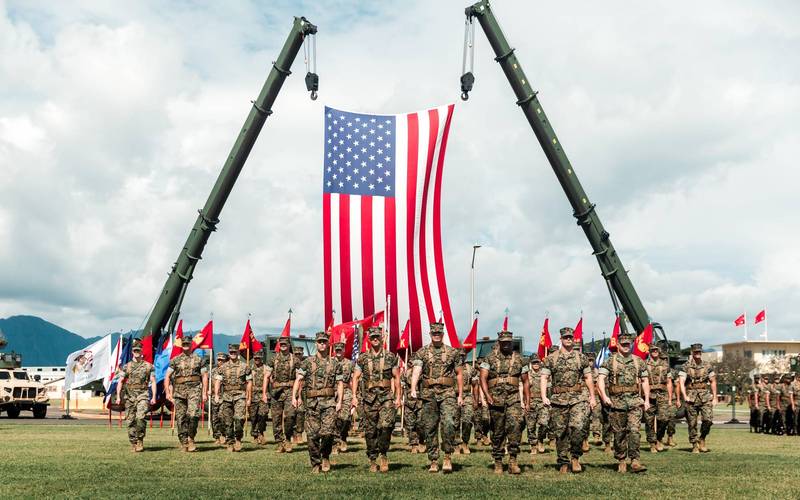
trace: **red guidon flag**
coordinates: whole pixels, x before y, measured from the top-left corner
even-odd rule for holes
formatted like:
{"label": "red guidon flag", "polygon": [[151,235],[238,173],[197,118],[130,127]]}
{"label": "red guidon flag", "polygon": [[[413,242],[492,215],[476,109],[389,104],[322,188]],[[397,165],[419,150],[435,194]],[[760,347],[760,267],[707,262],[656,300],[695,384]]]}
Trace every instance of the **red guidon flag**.
{"label": "red guidon flag", "polygon": [[618,339],[620,331],[620,315],[616,315],[615,323],[614,324],[612,333],[608,347],[610,352],[616,352],[618,345]]}
{"label": "red guidon flag", "polygon": [[552,342],[549,331],[549,318],[545,318],[538,345],[538,354],[539,358],[543,360],[547,356],[548,350],[552,345]]}
{"label": "red guidon flag", "polygon": [[581,343],[582,342],[583,328],[583,318],[581,317],[574,330],[573,337],[574,343],[577,345]]}
{"label": "red guidon flag", "polygon": [[410,320],[407,320],[406,324],[399,338],[398,342],[396,346],[395,352],[399,352],[404,351],[408,349],[410,345]]}
{"label": "red guidon flag", "polygon": [[[738,327],[741,326],[745,325],[746,322],[745,318],[745,314],[742,314],[734,320],[734,325]],[[758,321],[757,319],[756,324]]]}
{"label": "red guidon flag", "polygon": [[196,349],[213,349],[213,321],[209,321],[198,334],[193,337],[191,350],[193,351]]}
{"label": "red guidon flag", "polygon": [[181,319],[177,326],[176,331],[175,338],[173,342],[172,350],[170,355],[170,359],[174,358],[182,353],[183,329],[183,324]]}
{"label": "red guidon flag", "polygon": [[445,274],[441,228],[443,170],[447,142],[454,106],[450,104],[416,112],[392,115],[372,115],[325,108],[322,198],[324,308],[325,324],[329,324],[334,310],[340,312],[342,324],[370,315],[390,297],[390,346],[397,345],[400,329],[399,318],[410,318],[411,347],[416,350],[429,342],[428,324],[434,322],[441,310],[446,332],[445,344],[458,347],[459,340],[451,308]]}
{"label": "red guidon flag", "polygon": [[634,342],[633,350],[633,354],[638,356],[642,359],[646,359],[649,352],[649,346],[653,341],[653,329],[652,324],[648,324],[639,336],[637,336]]}
{"label": "red guidon flag", "polygon": [[757,324],[766,320],[766,309],[765,309],[761,311],[755,316],[755,320],[754,323]]}
{"label": "red guidon flag", "polygon": [[[286,338],[290,337],[291,321],[291,317],[289,317],[286,322],[281,334],[280,337],[286,337]],[[280,351],[280,343],[276,343],[274,351],[276,353]],[[327,331],[330,335],[332,331],[332,326],[329,326]]]}
{"label": "red guidon flag", "polygon": [[467,336],[464,340],[461,345],[465,350],[465,352],[469,352],[476,347],[477,337],[477,331],[478,327],[477,323],[479,318],[474,318],[472,326]]}
{"label": "red guidon flag", "polygon": [[[370,327],[383,325],[384,321],[384,312],[380,311],[364,319],[352,321],[338,325],[333,326],[330,330],[329,335],[332,338],[340,338],[344,334],[345,350],[344,356],[352,360],[355,336],[360,328],[364,335]],[[360,352],[366,352],[367,346],[366,338],[360,340],[361,347]]]}
{"label": "red guidon flag", "polygon": [[506,316],[504,318],[502,330],[504,331],[508,331],[508,316],[506,313]]}
{"label": "red guidon flag", "polygon": [[239,347],[240,351],[245,351],[248,353],[259,351],[261,351],[263,347],[261,343],[257,340],[253,331],[251,327],[250,321],[248,318]]}

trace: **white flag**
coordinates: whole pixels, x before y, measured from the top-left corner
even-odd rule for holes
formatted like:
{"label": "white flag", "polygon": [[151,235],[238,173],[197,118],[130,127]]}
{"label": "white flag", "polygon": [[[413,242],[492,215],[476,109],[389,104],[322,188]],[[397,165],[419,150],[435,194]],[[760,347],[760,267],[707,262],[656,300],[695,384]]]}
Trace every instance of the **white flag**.
{"label": "white flag", "polygon": [[111,336],[109,335],[94,343],[82,349],[72,353],[67,358],[66,363],[65,390],[70,390],[74,388],[78,388],[96,380],[100,380],[107,376],[111,366]]}

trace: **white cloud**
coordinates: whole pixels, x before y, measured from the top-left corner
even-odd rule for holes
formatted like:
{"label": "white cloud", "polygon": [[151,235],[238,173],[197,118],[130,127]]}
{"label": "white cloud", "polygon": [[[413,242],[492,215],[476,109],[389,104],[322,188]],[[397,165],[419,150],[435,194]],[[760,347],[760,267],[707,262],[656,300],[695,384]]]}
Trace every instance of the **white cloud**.
{"label": "white cloud", "polygon": [[[677,340],[713,343],[738,336],[731,323],[744,306],[750,315],[769,304],[771,337],[794,337],[800,286],[800,237],[793,231],[800,128],[797,124],[800,67],[784,55],[800,52],[798,8],[790,1],[779,6],[721,2],[676,6],[668,2],[591,4],[576,2],[535,5],[495,2],[495,9],[574,166],[614,241],[650,314]],[[0,315],[36,313],[85,335],[138,327],[156,296],[236,136],[300,6],[281,4],[268,8],[250,2],[200,6],[142,3],[119,10],[87,1],[79,4],[8,3],[0,13],[0,200]],[[402,112],[457,100],[463,23],[461,2],[414,2],[398,12],[391,5],[317,2],[305,14],[320,27],[318,43],[321,100],[309,101],[301,79],[305,71],[299,58],[235,187],[187,294],[183,315],[192,327],[202,325],[212,311],[219,330],[239,332],[249,312],[257,328],[280,328],[290,306],[299,329],[320,328],[322,320],[319,177],[322,104],[363,111]],[[481,312],[481,335],[498,329],[505,306],[511,307],[511,326],[532,341],[547,310],[555,326],[574,324],[583,309],[588,332],[610,330],[613,320],[605,285],[560,188],[523,117],[482,33],[478,33],[475,88],[469,103],[457,103],[445,174],[444,237],[449,286],[459,325],[467,325],[470,245],[479,240],[477,305]]]}

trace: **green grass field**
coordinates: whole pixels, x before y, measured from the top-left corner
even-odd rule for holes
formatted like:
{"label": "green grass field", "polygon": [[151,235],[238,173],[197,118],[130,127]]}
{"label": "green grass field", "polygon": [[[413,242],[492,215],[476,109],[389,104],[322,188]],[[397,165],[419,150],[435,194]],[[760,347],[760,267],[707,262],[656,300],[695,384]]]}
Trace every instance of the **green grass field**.
{"label": "green grass field", "polygon": [[560,476],[555,469],[553,452],[532,457],[526,453],[521,456],[522,476],[494,476],[487,448],[468,455],[455,455],[455,472],[447,476],[427,473],[425,456],[409,454],[396,436],[390,455],[390,474],[369,474],[362,441],[355,440],[348,453],[333,457],[333,471],[327,475],[311,476],[305,444],[289,455],[274,454],[274,444],[262,449],[247,441],[243,452],[234,454],[212,445],[203,430],[197,454],[181,453],[176,447],[177,440],[168,429],[149,429],[145,453],[131,454],[124,429],[108,429],[101,425],[35,425],[11,422],[4,419],[0,421],[3,450],[0,481],[0,496],[17,498],[68,497],[196,497],[343,498],[440,498],[444,497],[479,498],[554,496],[668,498],[743,498],[747,497],[800,498],[800,437],[776,437],[750,433],[745,429],[731,429],[716,425],[709,440],[710,454],[690,455],[684,428],[679,428],[679,447],[655,455],[643,451],[642,457],[649,470],[643,474],[617,475],[614,459],[596,448],[582,458],[587,468],[582,474]]}

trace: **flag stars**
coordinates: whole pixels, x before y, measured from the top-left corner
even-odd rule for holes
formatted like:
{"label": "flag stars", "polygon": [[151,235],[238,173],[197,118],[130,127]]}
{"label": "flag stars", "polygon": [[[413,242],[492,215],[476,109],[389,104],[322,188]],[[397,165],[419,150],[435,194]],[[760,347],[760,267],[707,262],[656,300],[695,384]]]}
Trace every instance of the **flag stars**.
{"label": "flag stars", "polygon": [[339,169],[338,169],[340,173],[343,173],[344,172],[344,168],[343,167],[339,167]]}
{"label": "flag stars", "polygon": [[351,181],[352,179],[350,175],[347,175],[346,178],[347,181]]}
{"label": "flag stars", "polygon": [[388,191],[386,192],[390,191],[390,186],[388,185],[386,185],[384,189],[386,190],[384,191]]}
{"label": "flag stars", "polygon": [[352,150],[352,148],[351,147],[347,147],[346,150],[346,152],[350,153]]}
{"label": "flag stars", "polygon": [[382,177],[378,177],[376,181],[379,183],[382,183],[383,181]]}
{"label": "flag stars", "polygon": [[339,187],[342,188],[344,187],[344,183],[343,182],[339,182]]}
{"label": "flag stars", "polygon": [[359,184],[358,183],[354,183],[353,186],[356,190],[357,189],[359,188]]}
{"label": "flag stars", "polygon": [[347,160],[349,161],[346,161],[346,166],[349,167],[351,166],[351,161]]}
{"label": "flag stars", "polygon": [[383,137],[382,136],[378,136],[377,139],[379,142],[382,141],[383,141]]}
{"label": "flag stars", "polygon": [[369,143],[370,147],[374,147],[375,146],[375,142],[373,141]]}
{"label": "flag stars", "polygon": [[375,187],[374,184],[370,184],[369,187],[370,190],[374,190]]}
{"label": "flag stars", "polygon": [[369,172],[370,175],[374,175],[375,172],[374,169],[370,169]]}

